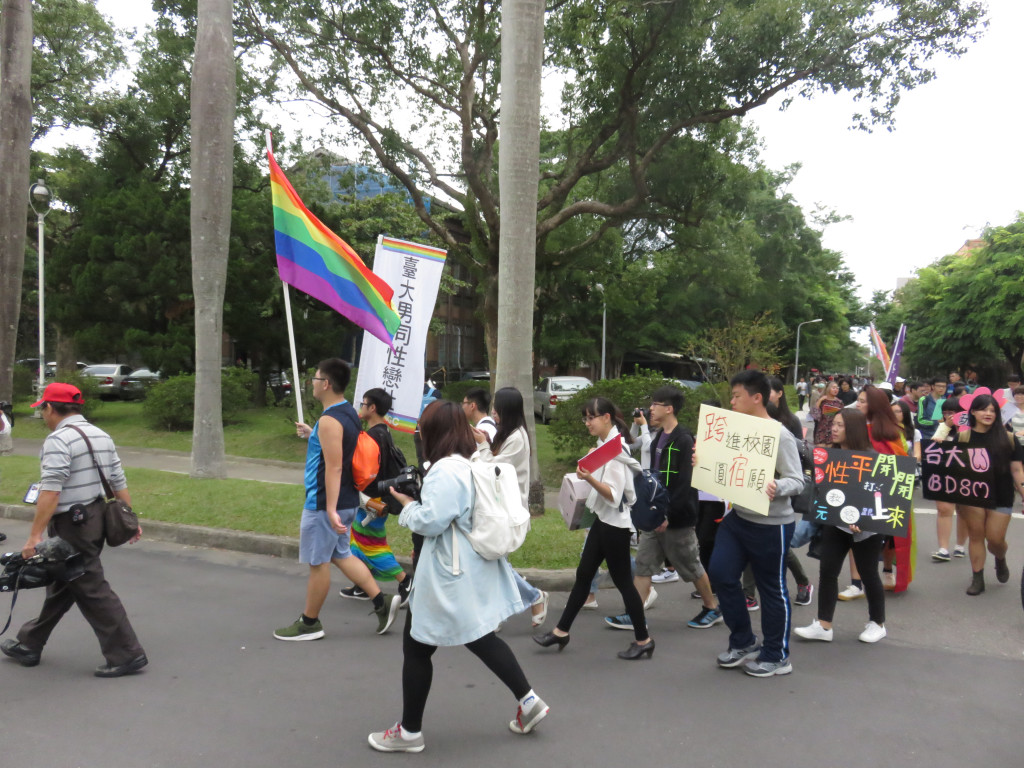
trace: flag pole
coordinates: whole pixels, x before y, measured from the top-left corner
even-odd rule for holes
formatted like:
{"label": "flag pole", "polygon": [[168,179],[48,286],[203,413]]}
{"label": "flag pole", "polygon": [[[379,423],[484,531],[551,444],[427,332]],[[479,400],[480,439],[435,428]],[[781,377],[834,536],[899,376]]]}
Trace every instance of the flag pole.
{"label": "flag pole", "polygon": [[[297,410],[297,420],[300,424],[304,422],[301,393],[301,382],[298,371],[296,345],[288,284],[282,280],[282,285],[291,359],[293,377],[292,391],[295,397],[295,402]],[[272,155],[271,131],[266,128],[265,135],[268,155]]]}

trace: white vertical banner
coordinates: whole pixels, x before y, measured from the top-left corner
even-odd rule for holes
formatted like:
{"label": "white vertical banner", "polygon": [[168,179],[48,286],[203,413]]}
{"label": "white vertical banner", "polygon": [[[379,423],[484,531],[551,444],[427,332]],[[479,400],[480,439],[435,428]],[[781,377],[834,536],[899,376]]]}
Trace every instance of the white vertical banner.
{"label": "white vertical banner", "polygon": [[379,387],[390,393],[393,399],[393,406],[386,419],[393,429],[409,433],[415,432],[422,401],[425,376],[425,350],[427,333],[436,302],[441,277],[447,254],[445,250],[379,235],[375,254],[373,272],[394,288],[393,306],[402,321],[395,335],[392,349],[365,330],[354,397],[356,403],[367,390]]}

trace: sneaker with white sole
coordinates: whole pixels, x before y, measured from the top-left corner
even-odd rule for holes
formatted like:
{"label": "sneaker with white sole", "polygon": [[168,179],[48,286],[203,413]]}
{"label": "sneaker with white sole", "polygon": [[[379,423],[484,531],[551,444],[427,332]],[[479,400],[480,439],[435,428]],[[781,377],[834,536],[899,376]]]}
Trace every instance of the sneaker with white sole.
{"label": "sneaker with white sole", "polygon": [[549,603],[549,593],[545,591],[541,591],[540,595],[533,605],[534,606],[541,605],[541,610],[534,615],[531,610],[532,618],[532,627],[536,628],[542,625],[546,619]]}
{"label": "sneaker with white sole", "polygon": [[608,626],[612,628],[633,631],[633,626],[632,621],[628,613],[624,613],[616,616],[611,616],[605,617],[605,621]]}
{"label": "sneaker with white sole", "polygon": [[865,597],[864,589],[851,584],[838,594],[838,600],[849,601]]}
{"label": "sneaker with white sole", "polygon": [[679,581],[680,577],[677,571],[673,569],[665,568],[661,573],[653,575],[651,578],[652,582],[657,583],[669,583]]}
{"label": "sneaker with white sole", "polygon": [[949,562],[951,559],[950,553],[946,550],[941,548],[931,554],[931,558],[933,562]]}
{"label": "sneaker with white sole", "polygon": [[745,601],[748,612],[754,612],[760,610],[760,606],[756,598],[748,596],[749,597],[745,597]]}
{"label": "sneaker with white sole", "polygon": [[404,752],[417,753],[423,751],[425,745],[422,733],[413,739],[408,739],[404,736],[401,725],[397,723],[392,727],[382,732],[369,733],[368,740],[369,745],[377,751],[386,752]]}
{"label": "sneaker with white sole", "polygon": [[867,643],[875,643],[887,636],[887,632],[884,625],[880,625],[873,621],[869,621],[866,625],[864,630],[859,636],[859,641]]}
{"label": "sneaker with white sole", "polygon": [[896,584],[896,577],[895,573],[891,571],[887,572],[883,571],[882,576],[882,581],[884,590],[889,591],[894,591]]}
{"label": "sneaker with white sole", "polygon": [[793,600],[794,604],[804,606],[811,604],[814,590],[813,585],[809,584],[798,585],[797,594]]}
{"label": "sneaker with white sole", "polygon": [[711,608],[703,607],[700,613],[686,624],[688,627],[702,629],[711,627],[725,620],[719,608]]}
{"label": "sneaker with white sole", "polygon": [[392,596],[385,596],[383,603],[380,608],[374,608],[374,612],[378,619],[378,628],[375,632],[379,635],[384,634],[390,627],[393,623],[397,615],[401,605],[401,600],[399,596],[396,595]]}
{"label": "sneaker with white sole", "polygon": [[649,593],[647,598],[644,602],[644,609],[645,611],[650,609],[658,598],[658,593],[652,586]]}
{"label": "sneaker with white sole", "polygon": [[794,628],[793,632],[798,636],[805,639],[829,642],[833,641],[833,629],[825,629],[817,619],[807,626]]}
{"label": "sneaker with white sole", "polygon": [[308,625],[300,618],[291,625],[275,630],[273,634],[276,639],[287,641],[304,641],[315,640],[323,638],[325,634],[321,623],[318,618],[312,625]]}
{"label": "sneaker with white sole", "polygon": [[761,649],[760,643],[756,641],[750,646],[742,649],[736,649],[730,648],[725,652],[717,656],[717,665],[722,668],[733,668],[738,666],[747,660],[756,658],[759,654]]}
{"label": "sneaker with white sole", "polygon": [[953,555],[954,558],[964,558],[966,555],[965,548],[959,545],[954,548]]}
{"label": "sneaker with white sole", "polygon": [[743,670],[747,675],[757,677],[766,677],[790,674],[793,668],[788,657],[778,662],[756,660],[746,662],[743,667]]}
{"label": "sneaker with white sole", "polygon": [[584,603],[581,610],[595,611],[599,609],[598,601],[595,599]]}
{"label": "sneaker with white sole", "polygon": [[510,730],[516,733],[525,734],[531,732],[548,713],[550,709],[543,700],[534,695],[532,701],[527,701],[527,707],[525,711],[522,705],[518,705],[516,716],[509,724]]}
{"label": "sneaker with white sole", "polygon": [[358,600],[367,601],[371,599],[368,594],[356,585],[352,585],[351,587],[340,589],[339,594],[341,597]]}

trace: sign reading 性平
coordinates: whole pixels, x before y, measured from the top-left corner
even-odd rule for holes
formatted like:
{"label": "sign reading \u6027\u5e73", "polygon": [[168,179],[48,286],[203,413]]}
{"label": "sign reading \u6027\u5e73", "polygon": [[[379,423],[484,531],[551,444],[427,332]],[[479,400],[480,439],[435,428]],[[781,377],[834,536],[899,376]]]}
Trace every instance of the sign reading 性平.
{"label": "sign reading \u6027\u5e73", "polygon": [[915,476],[915,460],[911,457],[895,456],[869,451],[852,451],[836,449],[815,448],[813,452],[815,483],[815,501],[811,513],[805,515],[806,519],[828,525],[855,525],[864,530],[905,538],[912,505]]}
{"label": "sign reading \u6027\u5e73", "polygon": [[957,439],[943,442],[925,441],[922,445],[922,492],[926,499],[987,508],[995,508],[994,474],[988,450],[983,447],[969,447]]}

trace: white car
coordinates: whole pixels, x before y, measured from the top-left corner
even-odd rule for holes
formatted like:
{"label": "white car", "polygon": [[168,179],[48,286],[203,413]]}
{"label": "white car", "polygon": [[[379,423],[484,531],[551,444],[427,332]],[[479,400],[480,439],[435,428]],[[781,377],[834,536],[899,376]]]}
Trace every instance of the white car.
{"label": "white car", "polygon": [[553,376],[541,380],[534,391],[533,395],[535,416],[539,418],[542,424],[546,424],[550,419],[557,408],[558,402],[568,399],[575,393],[592,385],[591,381],[585,377],[567,376]]}

